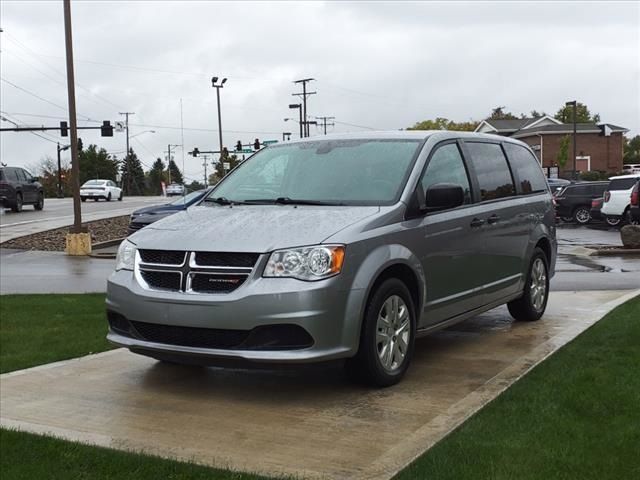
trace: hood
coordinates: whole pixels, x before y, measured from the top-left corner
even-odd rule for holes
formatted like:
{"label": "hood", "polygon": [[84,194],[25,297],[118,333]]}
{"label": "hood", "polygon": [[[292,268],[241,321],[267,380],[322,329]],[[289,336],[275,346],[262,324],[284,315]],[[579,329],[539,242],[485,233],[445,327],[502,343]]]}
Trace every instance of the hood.
{"label": "hood", "polygon": [[128,238],[140,248],[262,253],[284,248],[318,244],[339,231],[379,212],[379,206],[315,206],[265,205],[247,206],[197,206],[162,219]]}
{"label": "hood", "polygon": [[161,205],[156,205],[145,207],[136,210],[131,214],[135,216],[163,210],[171,210],[173,209],[171,204],[163,204]]}

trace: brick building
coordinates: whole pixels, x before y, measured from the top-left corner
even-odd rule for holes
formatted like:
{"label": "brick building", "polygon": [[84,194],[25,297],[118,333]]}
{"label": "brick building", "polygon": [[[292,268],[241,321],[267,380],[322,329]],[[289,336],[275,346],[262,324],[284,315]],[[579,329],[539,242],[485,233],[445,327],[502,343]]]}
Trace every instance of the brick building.
{"label": "brick building", "polygon": [[[557,166],[557,158],[561,142],[565,136],[569,136],[569,159],[559,176],[566,176],[572,171],[573,165],[571,159],[573,144],[573,124],[565,124],[549,116],[545,116],[538,118],[530,118],[510,120],[485,120],[479,124],[475,132],[490,133],[507,136],[518,139],[530,145],[544,168]],[[622,127],[609,124],[579,123],[577,127],[577,141],[576,170],[580,172],[595,171],[610,173],[617,173],[622,170],[623,160],[623,136],[628,130]]]}

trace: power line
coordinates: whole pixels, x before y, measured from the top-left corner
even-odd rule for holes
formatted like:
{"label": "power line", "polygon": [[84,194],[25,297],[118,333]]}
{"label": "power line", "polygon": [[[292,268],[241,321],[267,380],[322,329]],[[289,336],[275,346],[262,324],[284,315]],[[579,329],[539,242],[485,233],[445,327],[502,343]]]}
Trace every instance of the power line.
{"label": "power line", "polygon": [[334,122],[339,124],[344,125],[360,128],[370,130],[380,130],[380,129],[372,127],[365,126],[354,124],[349,123],[345,122],[341,122],[336,120],[334,120]]}

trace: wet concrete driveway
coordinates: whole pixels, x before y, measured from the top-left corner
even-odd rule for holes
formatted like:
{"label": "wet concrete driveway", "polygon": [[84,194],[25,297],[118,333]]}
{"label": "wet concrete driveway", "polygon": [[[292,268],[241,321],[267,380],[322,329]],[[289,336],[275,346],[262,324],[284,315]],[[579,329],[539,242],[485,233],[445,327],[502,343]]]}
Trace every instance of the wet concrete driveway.
{"label": "wet concrete driveway", "polygon": [[547,315],[537,323],[513,323],[503,307],[418,341],[415,360],[404,382],[386,390],[371,390],[349,384],[340,368],[318,368],[272,372],[192,368],[167,365],[120,350],[2,375],[0,394],[1,425],[117,448],[130,449],[245,471],[255,471],[273,475],[291,474],[311,478],[389,478],[454,428],[552,352],[576,336],[630,294],[622,292],[553,292]]}

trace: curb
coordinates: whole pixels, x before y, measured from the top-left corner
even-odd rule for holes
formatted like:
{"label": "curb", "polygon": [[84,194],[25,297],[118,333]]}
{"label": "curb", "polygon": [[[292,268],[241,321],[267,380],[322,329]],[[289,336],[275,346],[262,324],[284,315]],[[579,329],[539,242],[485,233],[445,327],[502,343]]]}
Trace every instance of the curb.
{"label": "curb", "polygon": [[100,242],[92,245],[92,252],[88,256],[93,258],[108,259],[116,259],[116,252],[101,252],[98,250],[118,245],[127,237],[122,237],[122,238]]}

